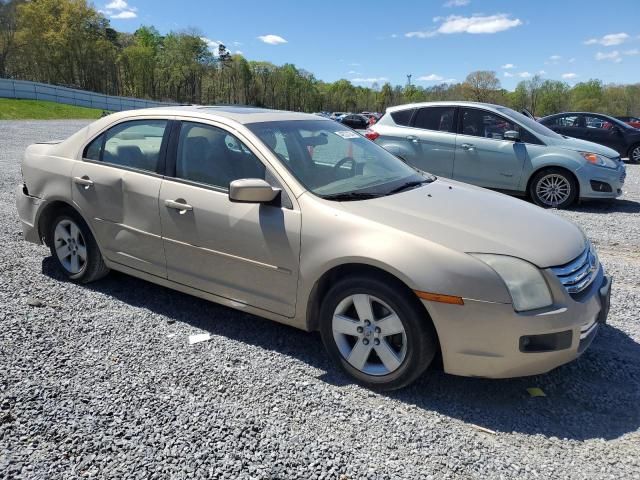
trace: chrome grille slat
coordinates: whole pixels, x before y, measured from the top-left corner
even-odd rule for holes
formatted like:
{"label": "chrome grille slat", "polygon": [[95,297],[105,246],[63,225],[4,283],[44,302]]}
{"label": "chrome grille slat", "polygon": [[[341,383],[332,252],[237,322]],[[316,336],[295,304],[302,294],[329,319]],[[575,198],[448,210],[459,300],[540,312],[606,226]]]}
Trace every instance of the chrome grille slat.
{"label": "chrome grille slat", "polygon": [[570,294],[579,293],[588,287],[593,281],[597,275],[599,267],[599,262],[594,249],[589,244],[582,253],[575,259],[567,264],[550,268]]}

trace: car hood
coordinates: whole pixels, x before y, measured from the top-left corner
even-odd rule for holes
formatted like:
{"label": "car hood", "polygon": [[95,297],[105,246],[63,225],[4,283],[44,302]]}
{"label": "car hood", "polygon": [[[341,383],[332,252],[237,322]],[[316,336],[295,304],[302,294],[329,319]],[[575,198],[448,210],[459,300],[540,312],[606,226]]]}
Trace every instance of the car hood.
{"label": "car hood", "polygon": [[578,256],[585,249],[585,237],[580,228],[568,220],[522,200],[452,180],[439,179],[434,182],[405,192],[369,200],[346,202],[342,203],[343,208],[351,213],[420,237],[448,248],[467,253],[490,253],[514,256],[528,261],[541,268],[565,264]]}
{"label": "car hood", "polygon": [[613,158],[619,157],[618,152],[608,147],[592,142],[571,137],[551,138],[554,146],[566,149],[580,152],[580,151],[584,152],[595,153],[606,157]]}

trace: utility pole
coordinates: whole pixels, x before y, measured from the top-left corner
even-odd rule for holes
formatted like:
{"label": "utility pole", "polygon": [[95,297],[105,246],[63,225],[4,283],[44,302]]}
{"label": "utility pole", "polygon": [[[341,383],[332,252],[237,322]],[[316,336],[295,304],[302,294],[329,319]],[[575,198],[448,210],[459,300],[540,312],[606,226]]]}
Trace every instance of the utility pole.
{"label": "utility pole", "polygon": [[406,75],[407,77],[407,86],[411,86],[411,82],[412,74],[408,74]]}

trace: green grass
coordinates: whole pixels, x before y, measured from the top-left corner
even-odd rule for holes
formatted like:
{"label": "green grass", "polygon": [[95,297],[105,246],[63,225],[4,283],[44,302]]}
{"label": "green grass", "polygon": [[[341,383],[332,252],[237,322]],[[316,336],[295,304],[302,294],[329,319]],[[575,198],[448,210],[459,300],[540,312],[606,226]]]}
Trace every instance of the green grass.
{"label": "green grass", "polygon": [[100,118],[103,110],[74,106],[58,103],[46,101],[10,99],[0,98],[0,120],[41,119],[45,120],[54,119],[95,119]]}

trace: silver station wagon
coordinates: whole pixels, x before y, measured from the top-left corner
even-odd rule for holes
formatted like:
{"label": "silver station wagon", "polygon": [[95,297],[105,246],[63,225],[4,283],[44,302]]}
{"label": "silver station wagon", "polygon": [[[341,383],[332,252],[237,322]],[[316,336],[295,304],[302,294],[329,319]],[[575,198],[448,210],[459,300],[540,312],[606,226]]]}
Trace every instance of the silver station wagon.
{"label": "silver station wagon", "polygon": [[47,244],[59,268],[72,281],[83,283],[99,279],[113,269],[234,308],[310,331],[319,330],[330,357],[360,383],[372,388],[395,389],[414,381],[440,354],[446,373],[497,378],[543,373],[576,358],[586,349],[607,317],[611,285],[590,242],[576,225],[538,207],[498,193],[432,175],[407,165],[389,152],[337,122],[311,115],[249,108],[193,106],[120,112],[96,121],[64,141],[29,145],[22,164],[23,182],[17,189],[17,205],[25,240]]}
{"label": "silver station wagon", "polygon": [[526,116],[506,107],[472,102],[428,102],[392,107],[365,135],[415,167],[435,174],[481,186],[531,198],[540,207],[567,208],[579,199],[606,199],[620,197],[626,174],[624,165],[617,151],[598,144],[560,135]]}

